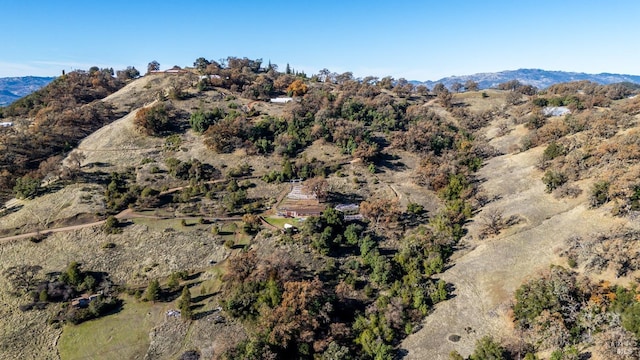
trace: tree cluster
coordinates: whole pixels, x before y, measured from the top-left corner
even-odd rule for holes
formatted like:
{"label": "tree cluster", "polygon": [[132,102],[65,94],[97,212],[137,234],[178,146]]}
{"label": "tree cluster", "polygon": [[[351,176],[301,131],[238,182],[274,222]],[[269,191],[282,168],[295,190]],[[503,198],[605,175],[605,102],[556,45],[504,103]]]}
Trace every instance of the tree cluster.
{"label": "tree cluster", "polygon": [[5,149],[0,152],[0,196],[5,197],[14,188],[17,179],[27,174],[32,178],[41,180],[46,174],[38,170],[40,165],[71,149],[78,141],[119,116],[105,103],[95,101],[105,97],[118,90],[124,85],[122,81],[112,76],[110,69],[95,69],[91,71],[74,71],[57,78],[45,87],[20,99],[3,109],[3,117],[8,118],[16,117],[29,119],[31,123],[27,130],[20,132],[6,132],[0,135],[0,141]]}
{"label": "tree cluster", "polygon": [[640,334],[640,307],[635,288],[628,289],[620,286],[612,286],[605,281],[595,284],[584,278],[581,278],[571,271],[557,267],[553,267],[540,277],[523,284],[516,292],[516,302],[513,308],[514,318],[517,328],[523,333],[523,340],[530,344],[535,351],[552,350],[552,358],[563,359],[573,353],[576,357],[588,346],[594,346],[594,350],[604,358],[617,359],[631,359],[637,357],[640,352],[638,341]]}
{"label": "tree cluster", "polygon": [[103,273],[82,270],[77,262],[71,262],[64,271],[57,273],[39,274],[43,267],[31,265],[21,265],[8,268],[3,274],[12,286],[16,296],[28,295],[32,302],[19,306],[22,311],[45,308],[49,303],[69,302],[81,294],[95,294],[99,291],[100,295],[85,306],[80,305],[74,306],[69,305],[51,321],[66,321],[76,324],[101,316],[120,306],[122,302],[115,297],[112,283],[109,279],[107,274]]}

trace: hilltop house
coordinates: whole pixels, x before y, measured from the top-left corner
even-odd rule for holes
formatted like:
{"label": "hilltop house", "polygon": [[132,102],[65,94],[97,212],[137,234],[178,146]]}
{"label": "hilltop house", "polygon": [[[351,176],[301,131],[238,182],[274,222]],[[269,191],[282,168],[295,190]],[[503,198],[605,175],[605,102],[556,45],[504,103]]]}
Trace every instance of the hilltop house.
{"label": "hilltop house", "polygon": [[311,216],[319,216],[326,207],[326,206],[320,203],[315,193],[312,193],[298,182],[292,182],[290,191],[284,199],[277,205],[276,210],[277,215],[286,217],[305,218]]}

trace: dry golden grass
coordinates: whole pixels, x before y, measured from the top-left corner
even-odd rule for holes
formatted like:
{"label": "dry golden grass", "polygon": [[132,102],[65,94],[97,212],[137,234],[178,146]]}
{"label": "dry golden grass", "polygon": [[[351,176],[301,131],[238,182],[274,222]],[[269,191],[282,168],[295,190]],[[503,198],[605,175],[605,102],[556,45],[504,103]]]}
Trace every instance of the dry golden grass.
{"label": "dry golden grass", "polygon": [[[521,153],[503,155],[489,160],[479,172],[478,177],[484,180],[482,187],[490,199],[496,199],[483,208],[474,219],[481,219],[484,212],[502,211],[505,217],[516,215],[521,219],[520,223],[487,240],[480,240],[478,234],[482,227],[474,220],[468,227],[469,233],[462,241],[467,248],[455,256],[455,265],[443,273],[441,278],[455,285],[454,298],[437,305],[434,312],[427,317],[421,330],[409,336],[402,344],[402,348],[409,350],[406,359],[448,359],[449,352],[456,350],[466,357],[474,350],[476,341],[487,334],[504,341],[513,340],[512,325],[509,313],[515,290],[526,280],[552,264],[566,265],[566,260],[558,255],[568,237],[574,235],[585,235],[629,224],[627,219],[612,217],[608,209],[589,210],[586,191],[576,198],[555,199],[552,195],[545,192],[545,187],[541,180],[544,173],[535,167],[545,147],[540,146]],[[506,149],[520,142],[520,138],[527,135],[526,129],[520,127],[506,136],[492,138],[490,143],[500,149]],[[594,180],[590,179],[576,184],[586,190]],[[453,334],[461,336],[458,342],[447,340]]]}
{"label": "dry golden grass", "polygon": [[[28,241],[20,241],[4,244],[0,248],[0,274],[12,266],[22,264],[39,264],[44,267],[42,273],[63,270],[70,261],[77,261],[82,264],[82,269],[108,272],[116,283],[146,286],[150,278],[164,278],[173,272],[185,269],[205,269],[211,266],[210,261],[219,262],[228,256],[230,250],[216,243],[214,236],[209,232],[202,231],[182,232],[161,232],[153,231],[142,225],[133,225],[124,229],[123,234],[107,235],[97,228],[89,228],[69,233],[53,234],[38,245]],[[28,302],[26,298],[16,298],[8,293],[10,288],[4,276],[0,276],[0,300],[5,305],[0,308],[1,319],[0,324],[0,358],[12,359],[19,358],[57,358],[55,341],[61,331],[47,324],[47,320],[55,313],[57,306],[51,306],[45,311],[20,312],[18,305]],[[116,243],[115,249],[104,249],[102,245],[108,242]],[[202,276],[202,282],[215,275],[205,272]]]}
{"label": "dry golden grass", "polygon": [[[122,349],[107,353],[106,358],[132,358],[146,355],[150,358],[175,359],[186,350],[199,349],[204,359],[246,336],[238,323],[213,324],[211,313],[218,305],[216,297],[205,297],[220,288],[220,268],[211,265],[225,260],[233,251],[221,245],[227,239],[238,245],[252,244],[257,251],[275,256],[295,254],[295,260],[317,269],[323,266],[320,257],[303,244],[277,243],[264,232],[254,240],[238,231],[239,224],[226,223],[219,235],[213,235],[209,225],[182,226],[179,220],[138,219],[120,234],[108,236],[96,227],[52,235],[38,245],[25,240],[0,245],[0,272],[15,264],[41,264],[44,272],[61,270],[71,261],[79,261],[85,269],[108,272],[114,281],[144,287],[151,278],[164,279],[173,272],[186,269],[203,270],[192,290],[192,298],[203,294],[197,311],[210,314],[188,325],[176,318],[164,318],[164,310],[174,305],[169,303],[152,306],[128,300],[122,313],[75,327],[57,329],[47,324],[47,320],[57,309],[55,305],[44,311],[20,312],[17,307],[27,299],[10,296],[5,277],[0,277],[0,358],[58,358],[56,342],[62,332],[59,347],[62,358],[92,357],[90,335],[110,349],[117,343]],[[557,254],[567,236],[606,230],[615,225],[625,225],[626,220],[605,215],[610,209],[588,210],[586,191],[576,198],[557,199],[545,193],[537,163],[544,148],[540,147],[521,152],[515,151],[529,131],[522,125],[514,126],[510,118],[523,116],[526,106],[505,107],[505,92],[486,90],[488,97],[482,97],[481,92],[454,94],[454,103],[467,105],[474,112],[495,110],[502,114],[483,130],[491,144],[506,155],[489,160],[479,173],[484,191],[495,200],[482,211],[501,210],[506,218],[515,214],[523,221],[486,241],[478,240],[479,226],[471,222],[468,236],[463,239],[464,250],[455,255],[456,263],[441,278],[455,285],[454,298],[439,305],[426,320],[422,329],[405,340],[400,346],[409,351],[407,358],[447,359],[450,351],[456,349],[466,356],[471,352],[477,339],[488,333],[507,340],[512,334],[508,314],[513,292],[524,280],[553,263],[565,263]],[[282,158],[278,156],[250,156],[242,149],[230,154],[215,154],[204,146],[202,137],[189,130],[179,133],[181,144],[178,149],[165,150],[163,138],[141,136],[133,127],[133,111],[153,101],[156,93],[169,87],[176,77],[159,75],[138,80],[104,100],[129,114],[84,139],[78,148],[86,155],[83,170],[109,173],[134,166],[139,183],[156,187],[172,186],[171,179],[158,180],[149,175],[152,164],[164,168],[164,158],[175,157],[184,161],[195,159],[211,164],[225,175],[232,168],[243,163],[250,164],[256,176],[281,169]],[[318,140],[301,154],[308,159],[316,158],[329,164],[344,163],[340,176],[333,174],[328,179],[332,191],[365,199],[370,197],[397,199],[402,209],[409,202],[417,202],[431,213],[437,210],[439,202],[434,194],[414,184],[414,172],[421,160],[419,156],[399,151],[392,153],[397,156],[372,174],[363,163],[353,163],[334,146]],[[78,215],[103,211],[103,187],[96,185],[74,185],[26,203],[20,211],[0,218],[4,230],[22,226],[26,230]],[[210,91],[204,96],[173,102],[178,109],[188,113],[198,108],[201,100],[207,106],[228,107],[224,92]],[[250,180],[257,185],[248,189],[249,198],[275,198],[289,185]],[[235,103],[275,115],[282,114],[282,105],[236,99]],[[434,111],[453,121],[451,113],[433,102]],[[594,181],[589,177],[576,184],[584,190]],[[461,335],[460,342],[453,343],[447,340],[451,334]],[[155,160],[151,165],[139,165],[146,157]],[[499,122],[507,123],[509,132],[502,133]],[[102,248],[105,243],[115,243],[112,249]],[[125,330],[120,333],[111,332],[116,328]]]}
{"label": "dry golden grass", "polygon": [[95,184],[74,184],[52,193],[47,194],[32,200],[25,200],[21,201],[23,207],[18,211],[7,215],[0,218],[0,231],[8,235],[12,233],[23,233],[45,229],[48,225],[52,225],[57,221],[74,217],[83,214],[93,214],[104,211],[104,204],[103,187]]}

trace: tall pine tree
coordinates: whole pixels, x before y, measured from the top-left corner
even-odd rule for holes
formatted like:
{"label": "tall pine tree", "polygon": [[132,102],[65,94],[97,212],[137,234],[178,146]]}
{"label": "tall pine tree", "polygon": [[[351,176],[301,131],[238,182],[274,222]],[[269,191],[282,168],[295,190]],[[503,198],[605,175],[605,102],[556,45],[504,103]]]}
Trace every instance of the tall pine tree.
{"label": "tall pine tree", "polygon": [[191,320],[192,318],[191,301],[191,297],[190,292],[187,286],[184,286],[180,297],[177,304],[179,309],[181,313],[181,318],[184,320]]}

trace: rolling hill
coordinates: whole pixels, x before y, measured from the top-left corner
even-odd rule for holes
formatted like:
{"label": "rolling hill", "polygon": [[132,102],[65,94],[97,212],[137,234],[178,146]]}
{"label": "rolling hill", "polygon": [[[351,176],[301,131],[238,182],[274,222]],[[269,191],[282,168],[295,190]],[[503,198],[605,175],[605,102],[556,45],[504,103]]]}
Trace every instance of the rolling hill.
{"label": "rolling hill", "polygon": [[[631,284],[640,274],[640,182],[640,96],[631,88],[581,83],[559,83],[538,94],[492,89],[454,93],[414,93],[348,79],[339,83],[323,82],[266,69],[247,59],[230,58],[228,65],[202,77],[194,70],[158,73],[119,83],[108,72],[74,73],[49,85],[46,94],[66,101],[22,102],[7,108],[17,125],[1,133],[0,182],[4,194],[16,195],[0,211],[0,315],[0,358],[64,359],[182,358],[419,359],[463,359],[483,351],[500,352],[507,358],[549,358],[552,352],[579,352],[584,358],[609,359],[613,345],[622,343],[631,354],[638,354],[640,296]],[[102,302],[81,310],[72,300],[93,294],[119,300],[103,313]],[[569,116],[543,115],[546,105],[565,106]],[[269,100],[287,95],[293,98],[284,104]],[[281,214],[314,211],[294,218]],[[340,208],[354,210],[345,217]]]}

